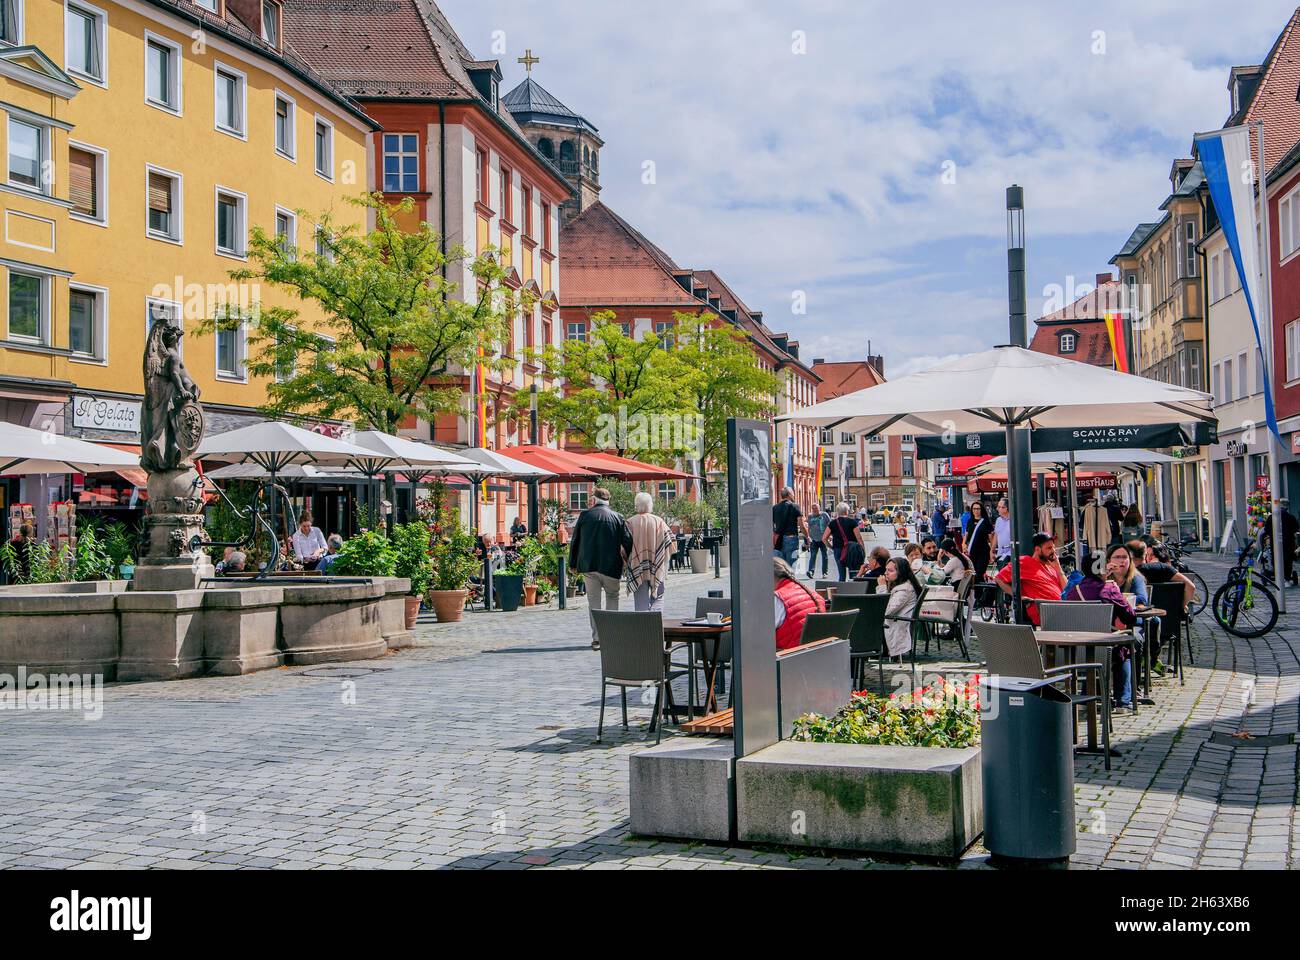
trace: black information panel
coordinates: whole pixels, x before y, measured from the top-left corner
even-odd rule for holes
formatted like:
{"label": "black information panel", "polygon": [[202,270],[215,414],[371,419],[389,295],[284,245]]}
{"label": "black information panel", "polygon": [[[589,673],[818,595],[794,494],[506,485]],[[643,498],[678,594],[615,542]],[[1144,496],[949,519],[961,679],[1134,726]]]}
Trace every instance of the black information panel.
{"label": "black information panel", "polygon": [[779,741],[775,647],[772,497],[772,444],[771,425],[765,421],[728,420],[728,484],[730,519],[730,557],[734,670],[733,689],[735,756],[741,759]]}

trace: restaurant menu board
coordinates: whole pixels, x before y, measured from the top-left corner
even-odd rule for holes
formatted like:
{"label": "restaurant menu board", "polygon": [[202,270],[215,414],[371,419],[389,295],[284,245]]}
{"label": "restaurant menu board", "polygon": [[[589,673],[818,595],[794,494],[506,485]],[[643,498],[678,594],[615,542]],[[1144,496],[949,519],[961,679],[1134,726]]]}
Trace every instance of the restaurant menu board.
{"label": "restaurant menu board", "polygon": [[728,420],[728,467],[733,655],[733,693],[735,756],[741,759],[779,741],[775,647],[772,498],[771,425],[762,421]]}

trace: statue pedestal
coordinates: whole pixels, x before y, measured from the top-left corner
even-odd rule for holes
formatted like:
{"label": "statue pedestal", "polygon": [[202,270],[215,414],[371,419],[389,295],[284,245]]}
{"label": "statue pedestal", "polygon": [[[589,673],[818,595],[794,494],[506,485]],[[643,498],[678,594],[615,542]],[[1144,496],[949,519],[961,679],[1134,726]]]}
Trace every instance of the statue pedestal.
{"label": "statue pedestal", "polygon": [[202,550],[191,550],[191,544],[196,536],[202,539],[204,531],[203,503],[200,478],[192,468],[150,473],[148,486],[149,502],[145,525],[147,538],[146,552],[136,567],[133,588],[136,592],[196,590],[202,578],[216,575],[211,560]]}

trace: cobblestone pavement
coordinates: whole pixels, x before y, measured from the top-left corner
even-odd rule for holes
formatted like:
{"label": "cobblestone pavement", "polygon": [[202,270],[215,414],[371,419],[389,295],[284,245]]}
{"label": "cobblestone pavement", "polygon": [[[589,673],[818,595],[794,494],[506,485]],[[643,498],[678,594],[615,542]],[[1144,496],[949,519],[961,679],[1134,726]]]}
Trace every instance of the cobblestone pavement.
{"label": "cobblestone pavement", "polygon": [[[599,681],[582,602],[573,608],[470,615],[459,625],[422,624],[420,648],[345,668],[290,668],[244,677],[109,687],[100,721],[65,712],[8,712],[0,716],[0,866],[91,868],[529,868],[890,868],[900,864],[779,850],[658,842],[628,836],[627,819],[628,756],[644,747],[648,707],[636,706],[631,731],[621,731],[613,698],[604,745],[595,744]],[[1295,813],[1297,749],[1293,742],[1265,749],[1226,735],[1296,733],[1300,616],[1290,615],[1268,638],[1248,643],[1196,625],[1196,664],[1187,669],[1185,687],[1170,679],[1157,685],[1156,706],[1116,717],[1117,759],[1107,773],[1098,757],[1077,761],[1078,868],[1295,867],[1300,831]],[[694,598],[728,582],[674,573],[669,584],[668,615],[692,613]],[[1222,579],[1222,565],[1208,560],[1200,565],[1212,583]],[[985,859],[976,847],[960,865],[980,869]]]}

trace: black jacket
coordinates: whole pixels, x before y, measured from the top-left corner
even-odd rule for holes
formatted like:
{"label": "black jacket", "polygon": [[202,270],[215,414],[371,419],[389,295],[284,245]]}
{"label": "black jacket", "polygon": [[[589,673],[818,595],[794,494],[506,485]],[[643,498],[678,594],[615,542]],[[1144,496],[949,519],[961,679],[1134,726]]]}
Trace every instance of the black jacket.
{"label": "black jacket", "polygon": [[575,525],[570,545],[569,562],[571,569],[577,573],[598,573],[617,578],[622,576],[624,565],[622,550],[630,553],[632,546],[632,535],[623,517],[604,503],[599,503],[582,513]]}

